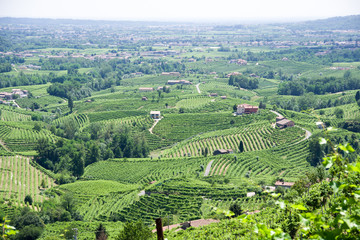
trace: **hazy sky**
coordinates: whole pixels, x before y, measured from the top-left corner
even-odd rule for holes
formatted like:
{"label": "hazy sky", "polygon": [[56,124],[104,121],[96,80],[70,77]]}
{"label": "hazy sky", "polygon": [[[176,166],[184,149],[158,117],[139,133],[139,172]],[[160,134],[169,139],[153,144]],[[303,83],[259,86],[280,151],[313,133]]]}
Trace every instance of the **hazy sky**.
{"label": "hazy sky", "polygon": [[184,21],[209,21],[213,22],[222,21],[242,22],[243,20],[252,21],[264,21],[268,20],[285,21],[292,21],[324,18],[336,16],[342,16],[360,14],[360,0],[245,0],[168,0],[0,0],[0,17],[20,17],[45,18],[99,19],[110,20],[166,20],[175,21],[179,20]]}

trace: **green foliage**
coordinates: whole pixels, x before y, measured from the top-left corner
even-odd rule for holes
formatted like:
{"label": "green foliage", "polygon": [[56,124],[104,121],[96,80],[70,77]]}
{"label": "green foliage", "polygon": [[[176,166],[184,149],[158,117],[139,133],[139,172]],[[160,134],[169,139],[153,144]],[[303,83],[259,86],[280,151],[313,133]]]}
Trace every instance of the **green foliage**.
{"label": "green foliage", "polygon": [[138,222],[127,222],[124,226],[123,230],[120,233],[116,238],[118,240],[145,240],[150,239],[152,235],[151,230],[140,221],[136,221]]}
{"label": "green foliage", "polygon": [[12,236],[16,235],[18,232],[15,227],[7,224],[11,221],[10,220],[6,220],[6,218],[4,217],[1,222],[0,225],[1,229],[2,229],[0,238],[5,240]]}

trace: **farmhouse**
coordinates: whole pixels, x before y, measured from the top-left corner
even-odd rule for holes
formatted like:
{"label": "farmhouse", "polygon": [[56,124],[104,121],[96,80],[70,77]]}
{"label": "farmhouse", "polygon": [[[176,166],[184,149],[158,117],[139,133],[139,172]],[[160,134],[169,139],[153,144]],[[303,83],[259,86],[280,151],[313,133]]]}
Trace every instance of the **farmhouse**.
{"label": "farmhouse", "polygon": [[229,61],[230,65],[231,63],[235,63],[239,65],[247,65],[247,61],[243,59],[233,59]]}
{"label": "farmhouse", "polygon": [[0,92],[0,98],[7,99],[8,100],[12,99],[12,93],[4,92]]}
{"label": "farmhouse", "polygon": [[147,101],[149,99],[146,97],[142,97],[141,101],[142,100],[143,101]]}
{"label": "farmhouse", "polygon": [[170,76],[180,76],[180,73],[178,72],[162,72],[162,75],[164,75],[167,76],[165,75]]}
{"label": "farmhouse", "polygon": [[221,96],[221,99],[227,99],[227,96]]}
{"label": "farmhouse", "polygon": [[253,106],[248,104],[241,104],[237,106],[237,112],[236,112],[238,115],[247,114],[257,113],[258,109],[258,107],[257,106]]}
{"label": "farmhouse", "polygon": [[234,76],[238,75],[242,75],[242,73],[237,72],[234,72],[227,74],[226,77]]}
{"label": "farmhouse", "polygon": [[149,92],[154,91],[154,88],[139,88],[139,91],[142,92]]}
{"label": "farmhouse", "polygon": [[294,126],[294,122],[285,118],[276,122],[276,126],[282,129],[283,128],[292,127]]}
{"label": "farmhouse", "polygon": [[160,119],[160,114],[161,116],[160,111],[151,111],[150,113],[150,117],[154,119]]}
{"label": "farmhouse", "polygon": [[231,149],[226,149],[228,150],[222,149],[218,149],[214,151],[213,154],[213,155],[226,154],[233,153],[233,150]]}
{"label": "farmhouse", "polygon": [[211,97],[215,97],[219,95],[216,93],[210,93],[209,97],[210,96]]}
{"label": "farmhouse", "polygon": [[170,85],[180,84],[180,80],[168,80],[167,84]]}
{"label": "farmhouse", "polygon": [[278,187],[291,188],[294,184],[294,182],[288,182],[280,181],[276,181],[275,186],[277,189]]}
{"label": "farmhouse", "polygon": [[167,84],[170,85],[180,84],[185,85],[190,85],[193,83],[187,80],[168,80]]}

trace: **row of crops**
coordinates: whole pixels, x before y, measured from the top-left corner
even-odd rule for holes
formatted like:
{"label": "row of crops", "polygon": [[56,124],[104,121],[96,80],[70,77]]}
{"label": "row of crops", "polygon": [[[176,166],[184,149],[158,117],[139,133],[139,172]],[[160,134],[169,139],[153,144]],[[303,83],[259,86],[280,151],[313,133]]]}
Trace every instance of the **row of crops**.
{"label": "row of crops", "polygon": [[140,200],[129,206],[125,208],[119,212],[112,215],[111,218],[121,221],[125,222],[130,221],[136,221],[141,220],[147,224],[152,224],[156,218],[160,217],[171,216],[171,218],[176,218],[175,222],[180,222],[197,219],[201,218],[201,214],[200,210],[202,203],[203,199],[199,196],[194,196],[190,197],[179,195],[169,195],[153,193],[150,195],[146,195],[140,198]]}
{"label": "row of crops", "polygon": [[30,115],[19,113],[15,111],[10,109],[6,109],[2,108],[1,110],[0,108],[0,119],[3,121],[9,121],[13,122],[18,121],[31,121],[31,115]]}
{"label": "row of crops", "polygon": [[98,162],[87,167],[83,176],[87,179],[97,179],[112,180],[127,183],[140,183],[142,184],[169,178],[176,176],[194,176],[201,174],[200,165],[206,165],[209,160],[203,157],[201,158],[187,158],[167,159],[161,160],[157,159],[149,160],[151,159],[133,160],[111,160]]}
{"label": "row of crops", "polygon": [[231,149],[236,152],[238,151],[240,142],[243,141],[244,151],[256,151],[266,149],[283,144],[290,144],[301,140],[304,135],[304,131],[299,128],[289,128],[282,130],[272,128],[268,122],[267,123],[245,126],[247,127],[234,128],[222,131],[217,131],[211,134],[207,133],[183,142],[164,152],[164,156],[170,157],[193,156],[201,156],[208,148],[208,154],[212,155],[213,152],[218,149]]}
{"label": "row of crops", "polygon": [[59,127],[67,121],[72,121],[73,124],[77,125],[78,128],[80,128],[84,126],[88,123],[89,123],[89,119],[87,115],[85,114],[72,114],[54,120],[53,123],[54,125]]}
{"label": "row of crops", "polygon": [[4,128],[5,133],[1,138],[5,143],[8,148],[12,151],[17,152],[22,152],[31,151],[35,149],[36,144],[39,139],[45,138],[49,140],[50,141],[55,141],[56,137],[52,135],[50,131],[43,129],[40,131],[29,130],[20,128],[11,128],[10,132],[6,133],[7,131],[6,126],[0,126],[0,132],[2,128],[3,130]]}
{"label": "row of crops", "polygon": [[254,152],[247,152],[234,155],[232,154],[214,158],[209,176],[215,176],[219,175],[236,178],[240,177],[255,178],[266,178],[279,176],[290,179],[294,179],[301,176],[310,169],[310,166],[306,159],[308,155],[307,144],[306,140],[289,146],[284,145],[265,150]]}
{"label": "row of crops", "polygon": [[26,195],[30,195],[35,203],[39,203],[43,201],[44,197],[41,193],[46,189],[55,186],[53,179],[52,179],[41,171],[36,168],[32,166],[30,158],[19,156],[1,156],[0,159],[0,187],[1,191],[0,193],[0,197],[18,204],[23,204],[24,199]]}
{"label": "row of crops", "polygon": [[217,130],[225,129],[242,126],[259,121],[263,121],[264,117],[273,115],[267,112],[263,112],[263,113],[244,116],[239,117],[235,117],[228,113],[218,113],[196,114],[197,113],[189,114],[169,114],[157,124],[153,130],[154,134],[173,142],[181,141],[201,133]]}

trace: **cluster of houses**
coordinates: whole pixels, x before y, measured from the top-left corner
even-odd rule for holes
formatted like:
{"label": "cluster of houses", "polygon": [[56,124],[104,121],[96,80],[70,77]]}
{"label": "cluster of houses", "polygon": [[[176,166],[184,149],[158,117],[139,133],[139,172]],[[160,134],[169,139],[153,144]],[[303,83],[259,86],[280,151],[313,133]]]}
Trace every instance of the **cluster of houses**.
{"label": "cluster of houses", "polygon": [[16,89],[12,89],[12,92],[11,93],[5,92],[0,92],[0,98],[4,99],[5,100],[11,100],[13,99],[15,95],[17,95],[21,98],[29,96],[28,95],[28,91],[26,90]]}
{"label": "cluster of houses", "polygon": [[234,63],[240,65],[247,65],[247,61],[243,59],[233,59],[229,61],[229,64]]}

